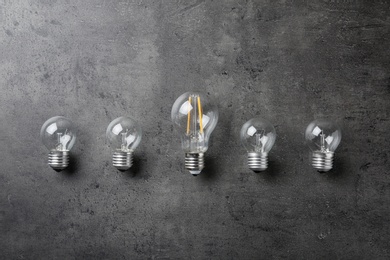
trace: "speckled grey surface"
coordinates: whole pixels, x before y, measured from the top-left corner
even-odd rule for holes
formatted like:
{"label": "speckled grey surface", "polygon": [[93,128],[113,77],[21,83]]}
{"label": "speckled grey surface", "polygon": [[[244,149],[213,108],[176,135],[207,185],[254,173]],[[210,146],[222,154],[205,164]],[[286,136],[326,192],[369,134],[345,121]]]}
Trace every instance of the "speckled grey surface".
{"label": "speckled grey surface", "polygon": [[[5,0],[0,2],[0,116],[1,120],[0,135],[0,254],[3,259],[71,259],[75,258],[114,259],[279,259],[385,259],[390,257],[390,174],[389,170],[390,138],[390,5],[389,1],[337,0],[291,1],[104,1]],[[184,158],[170,121],[171,105],[180,94],[191,89],[202,90],[217,100],[221,117],[212,137],[204,172],[196,179],[184,170]],[[343,140],[336,154],[335,169],[326,175],[312,170],[304,140],[305,126],[316,117],[332,117],[343,126]],[[105,141],[105,130],[111,119],[128,114],[143,124],[144,139],[136,153],[135,165],[131,172],[121,173],[110,165],[111,152]],[[78,140],[72,152],[72,164],[66,172],[56,173],[46,163],[47,151],[38,138],[44,120],[56,115],[68,116],[78,128]],[[244,122],[253,116],[262,116],[274,124],[278,135],[274,149],[270,152],[270,170],[256,175],[246,167],[246,154],[239,142],[239,130]]]}

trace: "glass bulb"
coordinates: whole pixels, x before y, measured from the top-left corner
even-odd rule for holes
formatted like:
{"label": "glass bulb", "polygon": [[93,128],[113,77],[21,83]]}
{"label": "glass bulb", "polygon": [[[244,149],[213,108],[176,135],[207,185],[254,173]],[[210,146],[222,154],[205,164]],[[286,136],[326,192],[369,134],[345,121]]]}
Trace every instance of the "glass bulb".
{"label": "glass bulb", "polygon": [[137,148],[142,138],[142,130],[135,120],[128,117],[120,117],[113,120],[107,127],[106,136],[113,153],[112,158],[113,165],[118,169],[123,171],[129,169],[132,165],[132,155],[133,151]]}
{"label": "glass bulb", "polygon": [[323,119],[319,119],[321,120],[316,120],[310,123],[306,129],[305,136],[308,145],[312,152],[312,166],[320,172],[326,172],[332,169],[333,165],[333,161],[334,153],[340,143],[342,136],[340,127],[335,123],[331,121]]}
{"label": "glass bulb", "polygon": [[240,138],[243,145],[246,149],[248,153],[248,164],[249,168],[256,172],[266,170],[268,166],[268,153],[272,148],[275,142],[276,138],[276,133],[275,129],[272,124],[265,120],[258,118],[253,118],[248,121],[242,126],[240,134]]}
{"label": "glass bulb", "polygon": [[204,94],[197,92],[188,92],[181,95],[175,102],[172,107],[171,118],[176,131],[180,136],[182,147],[185,154],[185,167],[189,170],[192,175],[197,176],[204,167],[204,153],[207,151],[209,143],[209,138],[217,123],[218,119],[218,109]]}
{"label": "glass bulb", "polygon": [[68,119],[64,117],[60,116],[56,116],[49,119],[44,123],[41,129],[40,134],[43,143],[48,149],[50,151],[48,157],[48,163],[55,171],[60,171],[66,168],[69,164],[69,152],[73,146],[76,140],[76,134],[72,122]]}

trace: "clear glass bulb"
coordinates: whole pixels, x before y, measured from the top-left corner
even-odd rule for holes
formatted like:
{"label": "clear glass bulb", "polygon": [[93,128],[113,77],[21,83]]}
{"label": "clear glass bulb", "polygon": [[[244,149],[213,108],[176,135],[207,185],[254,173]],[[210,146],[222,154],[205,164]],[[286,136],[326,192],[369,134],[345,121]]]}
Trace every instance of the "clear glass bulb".
{"label": "clear glass bulb", "polygon": [[69,152],[72,148],[76,140],[76,134],[72,122],[68,119],[64,117],[60,116],[56,116],[49,119],[44,123],[41,129],[40,133],[41,139],[43,143],[48,149],[50,151],[48,157],[48,163],[55,171],[60,171],[66,168],[69,164]]}
{"label": "clear glass bulb", "polygon": [[218,109],[204,94],[197,92],[188,92],[183,94],[177,99],[173,105],[171,113],[171,118],[176,131],[180,136],[183,151],[185,152],[185,167],[189,170],[192,175],[197,176],[204,167],[204,153],[208,150],[209,138],[217,123],[218,119]]}
{"label": "clear glass bulb", "polygon": [[240,134],[240,138],[243,145],[246,149],[248,153],[248,164],[249,168],[256,172],[266,170],[268,166],[268,153],[272,148],[275,142],[276,138],[276,133],[275,129],[272,124],[265,120],[258,118],[253,118],[248,121],[242,126]]}
{"label": "clear glass bulb", "polygon": [[113,165],[119,170],[123,171],[129,169],[132,165],[132,155],[133,151],[137,148],[142,138],[142,130],[140,126],[136,121],[128,117],[120,117],[113,120],[108,126],[106,132],[106,136],[113,153],[112,158]]}
{"label": "clear glass bulb", "polygon": [[323,119],[319,119],[314,121],[310,123],[306,129],[305,136],[306,141],[308,145],[312,152],[312,166],[320,172],[326,172],[332,169],[333,163],[334,153],[340,143],[342,135],[340,127],[335,123],[331,121]]}

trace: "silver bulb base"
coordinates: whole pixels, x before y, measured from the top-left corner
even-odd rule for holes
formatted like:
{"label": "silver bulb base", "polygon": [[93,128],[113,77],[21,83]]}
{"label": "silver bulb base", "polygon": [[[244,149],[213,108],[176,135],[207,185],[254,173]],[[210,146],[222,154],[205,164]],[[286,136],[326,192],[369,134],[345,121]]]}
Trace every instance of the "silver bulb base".
{"label": "silver bulb base", "polygon": [[264,153],[251,152],[253,153],[248,153],[248,167],[255,172],[258,172],[266,170],[268,167],[268,153],[262,152]]}
{"label": "silver bulb base", "polygon": [[334,152],[322,152],[318,151],[312,153],[312,165],[317,171],[322,172],[327,172],[333,168],[333,166]]}
{"label": "silver bulb base", "polygon": [[121,171],[125,171],[129,169],[132,165],[133,160],[132,156],[132,152],[129,152],[117,151],[113,153],[112,158],[112,163],[114,167]]}
{"label": "silver bulb base", "polygon": [[190,171],[190,172],[193,176],[197,176],[202,170],[204,167],[204,153],[186,153],[185,156],[185,168]]}
{"label": "silver bulb base", "polygon": [[53,150],[52,152],[51,150],[48,156],[48,163],[53,169],[57,171],[61,171],[67,167],[68,167],[69,163],[69,151],[59,151]]}

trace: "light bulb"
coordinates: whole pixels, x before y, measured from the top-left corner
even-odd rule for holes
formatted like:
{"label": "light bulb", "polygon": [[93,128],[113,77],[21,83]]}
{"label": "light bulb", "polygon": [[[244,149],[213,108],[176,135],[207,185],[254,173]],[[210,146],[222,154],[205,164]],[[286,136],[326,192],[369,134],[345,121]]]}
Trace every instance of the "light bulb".
{"label": "light bulb", "polygon": [[333,165],[334,152],[337,148],[341,140],[341,130],[338,125],[331,121],[322,119],[320,120],[316,120],[310,123],[306,129],[305,136],[306,141],[312,152],[312,166],[320,172],[326,172],[332,169]]}
{"label": "light bulb", "polygon": [[142,138],[142,130],[135,120],[128,117],[120,117],[115,119],[109,124],[107,128],[106,135],[107,139],[112,150],[112,162],[113,166],[122,171],[128,170],[132,165],[132,155],[133,151],[137,148]]}
{"label": "light bulb", "polygon": [[41,129],[40,134],[43,143],[49,150],[48,160],[48,164],[56,171],[60,171],[66,168],[69,164],[69,152],[73,146],[76,140],[76,134],[72,122],[68,119],[64,117],[60,116],[56,116],[49,119],[44,123]]}
{"label": "light bulb", "polygon": [[250,169],[256,172],[266,170],[268,166],[268,153],[272,148],[275,142],[276,138],[276,132],[272,124],[265,120],[258,118],[253,118],[248,121],[242,126],[240,134],[240,138],[243,145],[246,149],[248,153],[248,165]]}
{"label": "light bulb", "polygon": [[204,167],[204,153],[207,151],[209,143],[209,138],[217,123],[218,119],[218,109],[204,94],[197,92],[188,92],[183,94],[177,99],[173,105],[171,113],[171,118],[176,131],[180,136],[183,150],[185,154],[185,167],[193,176],[197,176],[201,172]]}

